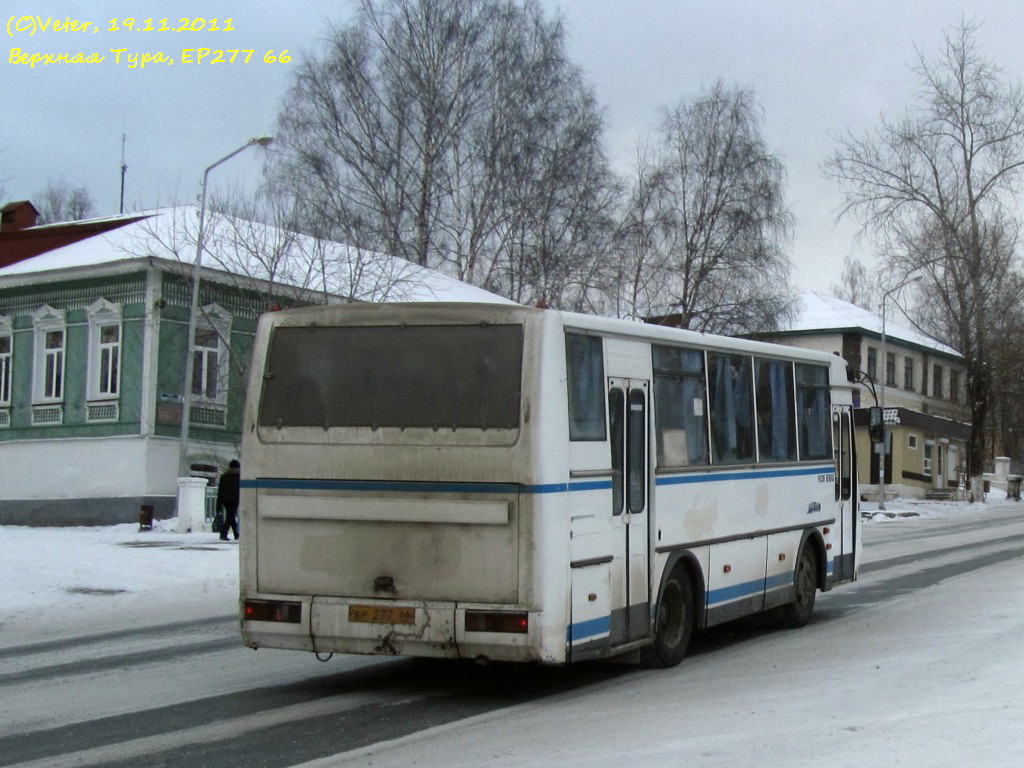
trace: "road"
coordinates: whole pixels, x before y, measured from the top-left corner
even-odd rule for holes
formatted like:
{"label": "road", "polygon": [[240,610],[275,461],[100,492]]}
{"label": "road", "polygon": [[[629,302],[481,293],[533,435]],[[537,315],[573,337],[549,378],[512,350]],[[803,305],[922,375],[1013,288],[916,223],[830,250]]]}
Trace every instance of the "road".
{"label": "road", "polygon": [[[860,581],[820,596],[810,627],[791,633],[752,622],[730,625],[699,635],[685,664],[670,671],[647,671],[621,665],[598,664],[562,669],[382,658],[337,657],[321,665],[309,654],[240,648],[234,618],[227,616],[0,650],[0,766],[181,766],[278,768],[348,753],[356,765],[380,742],[428,744],[466,723],[490,722],[503,712],[522,713],[541,706],[584,707],[587,695],[637,697],[637,691],[716,674],[718,665],[755,664],[766,653],[784,668],[789,647],[805,632],[818,643],[838,647],[849,640],[850,628],[884,610],[907,610],[916,601],[903,599],[1021,559],[1024,554],[1024,506],[1009,504],[980,515],[929,520],[902,518],[865,525]],[[404,764],[399,747],[394,747],[394,764]],[[833,694],[823,692],[822,707]]]}

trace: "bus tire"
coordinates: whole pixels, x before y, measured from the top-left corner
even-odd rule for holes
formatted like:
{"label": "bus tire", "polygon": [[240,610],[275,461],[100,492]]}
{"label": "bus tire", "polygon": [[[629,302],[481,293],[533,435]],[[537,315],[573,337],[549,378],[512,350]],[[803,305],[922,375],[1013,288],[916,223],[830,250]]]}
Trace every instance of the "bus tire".
{"label": "bus tire", "polygon": [[799,628],[805,626],[809,621],[813,611],[817,589],[818,557],[814,547],[808,542],[802,549],[798,559],[794,576],[794,600],[782,608],[781,617],[783,625],[792,628]]}
{"label": "bus tire", "polygon": [[653,643],[644,649],[643,660],[647,667],[666,668],[679,664],[685,655],[694,630],[695,620],[694,600],[692,586],[685,568],[676,566],[666,581],[658,605],[654,625],[654,636]]}

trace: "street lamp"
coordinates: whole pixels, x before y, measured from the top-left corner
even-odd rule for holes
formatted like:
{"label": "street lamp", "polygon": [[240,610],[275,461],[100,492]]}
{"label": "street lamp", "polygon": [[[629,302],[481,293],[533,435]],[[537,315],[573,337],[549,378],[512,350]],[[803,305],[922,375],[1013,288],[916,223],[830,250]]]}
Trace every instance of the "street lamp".
{"label": "street lamp", "polygon": [[192,381],[194,374],[194,363],[193,344],[196,331],[199,302],[200,273],[201,269],[208,176],[213,169],[252,146],[266,147],[273,141],[271,136],[262,136],[251,139],[245,144],[212,164],[205,169],[202,182],[196,252],[194,263],[192,267],[192,289],[189,313],[188,335],[186,341],[186,359],[179,453],[179,477],[188,477],[191,469],[188,457],[188,445],[191,414],[192,391]]}
{"label": "street lamp", "polygon": [[883,294],[882,298],[881,365],[882,370],[879,403],[881,414],[881,430],[882,440],[880,444],[878,477],[879,493],[879,510],[886,511],[885,500],[886,433],[885,422],[885,390],[888,371],[886,345],[886,303],[889,296],[900,291],[909,284],[920,281],[923,277],[919,275],[901,283]]}

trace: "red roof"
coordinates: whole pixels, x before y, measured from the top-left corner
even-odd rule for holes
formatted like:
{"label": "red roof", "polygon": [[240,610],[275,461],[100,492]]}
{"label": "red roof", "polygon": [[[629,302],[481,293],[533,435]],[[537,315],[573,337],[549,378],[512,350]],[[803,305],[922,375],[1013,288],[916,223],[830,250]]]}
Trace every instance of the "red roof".
{"label": "red roof", "polygon": [[23,260],[123,226],[145,217],[144,214],[58,223],[49,225],[35,226],[39,211],[28,201],[16,201],[0,208],[2,215],[0,222],[0,268],[19,262]]}

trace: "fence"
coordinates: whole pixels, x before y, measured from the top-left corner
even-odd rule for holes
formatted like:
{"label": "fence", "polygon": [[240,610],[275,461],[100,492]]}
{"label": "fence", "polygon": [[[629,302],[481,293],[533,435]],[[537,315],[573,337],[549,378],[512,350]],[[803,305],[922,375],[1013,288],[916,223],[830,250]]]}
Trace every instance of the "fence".
{"label": "fence", "polygon": [[206,526],[210,526],[215,515],[216,510],[217,488],[213,486],[208,486],[206,489],[204,514]]}

